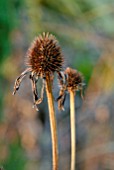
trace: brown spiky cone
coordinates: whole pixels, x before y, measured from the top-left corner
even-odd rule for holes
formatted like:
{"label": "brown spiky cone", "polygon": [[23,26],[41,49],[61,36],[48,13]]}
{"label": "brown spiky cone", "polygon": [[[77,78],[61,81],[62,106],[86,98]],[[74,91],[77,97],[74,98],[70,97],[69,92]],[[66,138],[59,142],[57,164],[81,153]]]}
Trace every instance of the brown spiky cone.
{"label": "brown spiky cone", "polygon": [[[75,122],[75,93],[78,89],[79,90],[82,92],[83,86],[84,85],[83,81],[83,77],[81,73],[74,69],[67,67],[65,71],[64,72],[64,76],[63,76],[64,78],[60,80],[59,78],[59,82],[60,86],[61,87],[59,96],[57,100],[58,100],[58,106],[59,110],[64,110],[64,107],[63,107],[65,99],[65,91],[68,91],[70,95],[70,118],[71,134],[71,170],[75,170],[76,154],[76,139]],[[62,80],[64,79],[65,81]]]}
{"label": "brown spiky cone", "polygon": [[55,72],[59,73],[62,69],[63,63],[64,62],[62,52],[61,54],[61,49],[59,45],[57,40],[56,39],[52,34],[46,33],[45,32],[42,34],[35,38],[27,52],[25,59],[25,64],[27,67],[27,69],[16,79],[14,87],[14,91],[13,93],[14,95],[19,88],[22,80],[26,75],[28,73],[29,73],[35,77],[45,78],[47,74],[52,75],[53,78],[53,73]]}
{"label": "brown spiky cone", "polygon": [[[81,73],[74,69],[67,67],[65,71],[64,70],[63,74],[60,75],[58,79],[59,81],[60,91],[58,99],[57,97],[58,105],[58,109],[60,110],[64,110],[64,105],[66,93],[65,93],[66,91],[70,92],[71,90],[75,92],[79,90],[81,91],[81,97],[83,98],[82,92],[84,84],[83,81],[83,77]],[[60,77],[61,76],[63,77]]]}
{"label": "brown spiky cone", "polygon": [[[40,103],[42,102],[43,96],[44,87],[45,85],[47,95],[49,111],[50,123],[51,128],[52,144],[53,167],[53,170],[57,170],[58,168],[58,149],[57,138],[56,121],[55,114],[53,97],[52,92],[52,87],[53,73],[56,72],[59,74],[59,73],[62,69],[63,61],[63,57],[62,55],[60,45],[59,47],[58,42],[55,37],[51,34],[47,33],[44,33],[35,38],[27,52],[25,63],[27,67],[27,69],[16,79],[14,87],[14,91],[13,93],[14,95],[19,88],[21,83],[21,82],[28,72],[30,75],[30,79],[31,79],[33,95],[34,103],[35,106]],[[38,96],[37,87],[36,85],[38,78],[42,78],[44,82],[41,93],[41,97],[39,100]]]}
{"label": "brown spiky cone", "polygon": [[67,76],[67,89],[68,91],[73,90],[73,91],[82,90],[83,86],[83,77],[81,73],[74,69],[67,67],[65,71],[65,73]]}
{"label": "brown spiky cone", "polygon": [[26,61],[26,65],[31,68],[34,73],[41,77],[43,77],[47,74],[50,74],[56,71],[58,72],[62,69],[63,61],[63,57],[61,53],[61,49],[59,45],[58,46],[58,41],[56,39],[52,34],[46,33],[42,33],[44,34],[37,37],[36,37],[28,51]]}

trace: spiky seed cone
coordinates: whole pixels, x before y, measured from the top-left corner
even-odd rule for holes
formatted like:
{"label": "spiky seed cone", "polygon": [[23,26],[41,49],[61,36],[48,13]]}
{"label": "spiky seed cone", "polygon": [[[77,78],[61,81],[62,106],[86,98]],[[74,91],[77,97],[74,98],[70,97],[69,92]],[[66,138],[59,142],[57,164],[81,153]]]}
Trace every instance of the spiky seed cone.
{"label": "spiky seed cone", "polygon": [[65,91],[68,91],[70,94],[70,91],[74,91],[74,92],[78,90],[82,91],[81,92],[81,96],[83,99],[83,94],[82,92],[84,84],[83,81],[83,77],[81,73],[76,70],[72,69],[68,67],[67,67],[65,71],[63,72],[59,72],[61,73],[57,75],[60,75],[58,76],[58,80],[60,88],[59,97],[57,98],[58,104],[58,109],[60,110],[64,110],[64,107],[63,107],[65,100]]}
{"label": "spiky seed cone", "polygon": [[26,65],[33,70],[31,71],[33,72],[41,77],[42,77],[49,73],[49,74],[54,72],[57,71],[57,72],[61,71],[63,63],[63,57],[61,53],[61,49],[59,45],[58,46],[58,42],[55,37],[51,34],[47,33],[43,33],[43,34],[35,38],[35,39],[31,45],[31,46],[28,50],[26,58]]}
{"label": "spiky seed cone", "polygon": [[82,74],[76,70],[72,69],[68,67],[67,67],[65,71],[65,73],[67,76],[67,90],[75,90],[73,91],[78,90],[80,90],[81,86],[82,86],[83,78]]}

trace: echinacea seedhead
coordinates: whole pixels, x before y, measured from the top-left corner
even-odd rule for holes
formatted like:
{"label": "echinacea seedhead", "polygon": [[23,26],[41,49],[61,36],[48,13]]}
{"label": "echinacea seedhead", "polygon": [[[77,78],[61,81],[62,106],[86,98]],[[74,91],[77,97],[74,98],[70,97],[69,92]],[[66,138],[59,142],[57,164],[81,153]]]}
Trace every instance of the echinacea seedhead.
{"label": "echinacea seedhead", "polygon": [[52,73],[56,71],[58,72],[62,69],[63,61],[63,57],[62,55],[60,45],[59,47],[58,42],[55,37],[51,34],[47,33],[43,33],[43,35],[41,35],[35,38],[35,39],[31,45],[31,46],[28,50],[26,58],[26,63],[27,67],[31,68],[32,72],[33,72],[40,77],[45,77],[47,73]]}
{"label": "echinacea seedhead", "polygon": [[58,104],[59,111],[60,110],[64,110],[64,104],[66,95],[66,91],[70,92],[72,89],[72,91],[76,91],[80,90],[81,92],[81,97],[83,98],[82,92],[84,84],[83,81],[83,77],[81,73],[74,69],[67,67],[65,71],[63,71],[65,72],[61,74],[58,79],[59,81],[60,88],[59,97],[57,98]]}
{"label": "echinacea seedhead", "polygon": [[[15,82],[13,96],[19,88],[22,81],[25,76],[29,73],[30,76],[29,77],[31,81],[33,94],[34,104],[35,107],[36,105],[41,103],[43,99],[43,95],[45,84],[45,80],[46,76],[50,76],[50,80],[53,80],[53,73],[56,72],[59,74],[59,73],[62,69],[63,61],[63,54],[62,56],[60,45],[59,47],[58,42],[55,37],[51,34],[47,33],[43,33],[42,35],[37,36],[31,45],[27,52],[26,59],[26,63],[27,69],[23,72],[21,74],[16,80]],[[38,78],[42,78],[43,80],[43,84],[41,92],[41,97],[39,98],[36,84],[38,80]]]}
{"label": "echinacea seedhead", "polygon": [[67,67],[65,71],[65,73],[67,76],[67,90],[76,90],[74,91],[78,90],[81,90],[83,87],[83,78],[81,73],[74,69],[72,69],[68,67]]}

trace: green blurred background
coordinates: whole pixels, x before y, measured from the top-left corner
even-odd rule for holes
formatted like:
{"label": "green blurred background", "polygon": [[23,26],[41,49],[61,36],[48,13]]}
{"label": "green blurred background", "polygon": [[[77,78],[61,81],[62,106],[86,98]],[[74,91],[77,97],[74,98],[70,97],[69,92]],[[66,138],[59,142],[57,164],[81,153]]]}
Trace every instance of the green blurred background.
{"label": "green blurred background", "polygon": [[[37,113],[32,107],[32,95],[30,83],[27,77],[22,83],[20,89],[16,96],[12,96],[13,87],[15,79],[25,68],[24,61],[24,56],[34,37],[45,31],[54,34],[60,43],[65,59],[65,67],[69,66],[82,72],[85,78],[86,87],[85,88],[85,98],[83,102],[80,96],[77,92],[76,101],[76,108],[77,144],[77,170],[114,170],[114,141],[113,122],[114,118],[113,114],[114,106],[114,0],[60,0],[56,1],[50,0],[1,0],[0,3],[0,166],[7,170],[51,170],[51,145],[50,130],[46,97],[40,107],[40,111]],[[67,170],[70,166],[70,135],[69,112],[69,96],[67,95],[65,106],[66,110],[63,112],[58,112],[57,107],[57,103],[55,103],[58,131],[59,151],[59,170]],[[55,98],[57,97],[59,90],[55,81],[55,88],[53,89]],[[41,84],[39,81],[38,87],[40,90]]]}

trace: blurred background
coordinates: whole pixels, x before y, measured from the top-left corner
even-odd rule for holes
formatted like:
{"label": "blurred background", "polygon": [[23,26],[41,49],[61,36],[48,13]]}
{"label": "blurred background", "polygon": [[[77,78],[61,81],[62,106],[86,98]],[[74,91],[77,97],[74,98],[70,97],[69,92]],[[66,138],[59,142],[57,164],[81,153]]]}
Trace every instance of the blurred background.
{"label": "blurred background", "polygon": [[[14,82],[17,76],[25,69],[24,58],[27,50],[35,36],[37,36],[44,31],[53,33],[56,37],[61,45],[62,51],[65,57],[65,67],[69,66],[82,72],[85,78],[86,87],[84,89],[84,99],[82,102],[80,95],[77,91],[76,100],[76,116],[77,146],[77,170],[114,170],[114,123],[113,125],[114,117],[113,113],[114,111],[114,0],[97,0],[93,1],[89,0],[60,0],[56,1],[50,0],[10,0],[6,1],[2,0],[0,2],[0,167],[4,167],[5,170],[51,170],[51,141],[49,120],[46,96],[39,108],[39,112],[37,112],[32,107],[33,103],[31,85],[28,76],[22,82],[19,92],[14,96],[12,96]],[[59,170],[70,170],[70,130],[69,107],[69,96],[68,94],[65,103],[65,111],[59,112],[57,108],[57,103],[55,102],[56,113],[58,133],[59,149]],[[57,81],[55,80],[53,92],[55,98],[58,96],[59,90],[57,86]],[[38,91],[41,87],[41,83],[39,80],[38,85]]]}

